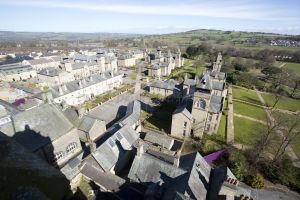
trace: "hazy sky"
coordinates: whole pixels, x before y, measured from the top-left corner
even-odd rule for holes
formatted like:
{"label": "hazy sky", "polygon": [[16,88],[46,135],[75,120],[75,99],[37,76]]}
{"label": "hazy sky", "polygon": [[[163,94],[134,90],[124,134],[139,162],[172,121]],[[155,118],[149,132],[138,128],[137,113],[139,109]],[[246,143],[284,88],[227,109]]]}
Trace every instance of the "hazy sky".
{"label": "hazy sky", "polygon": [[0,0],[0,18],[1,16],[0,30],[19,31],[42,31],[65,32],[112,32],[135,33],[165,33],[183,31],[194,29],[205,28],[228,30],[263,31],[270,32],[296,34],[300,34],[300,0],[189,0],[185,1],[167,0],[122,0],[109,0],[111,1],[95,0]]}

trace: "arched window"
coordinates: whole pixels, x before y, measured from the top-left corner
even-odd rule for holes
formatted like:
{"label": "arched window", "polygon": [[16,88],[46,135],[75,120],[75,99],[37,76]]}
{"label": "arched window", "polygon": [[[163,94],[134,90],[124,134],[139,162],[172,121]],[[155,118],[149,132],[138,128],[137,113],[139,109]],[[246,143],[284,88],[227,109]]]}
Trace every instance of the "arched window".
{"label": "arched window", "polygon": [[77,146],[78,145],[74,142],[72,143],[71,143],[67,146],[66,151],[68,153],[74,150]]}
{"label": "arched window", "polygon": [[60,152],[55,153],[53,161],[54,161],[54,162],[59,160],[59,159],[63,158],[64,154],[61,150]]}
{"label": "arched window", "polygon": [[206,105],[206,104],[205,100],[201,99],[197,101],[196,106],[199,108],[205,109]]}

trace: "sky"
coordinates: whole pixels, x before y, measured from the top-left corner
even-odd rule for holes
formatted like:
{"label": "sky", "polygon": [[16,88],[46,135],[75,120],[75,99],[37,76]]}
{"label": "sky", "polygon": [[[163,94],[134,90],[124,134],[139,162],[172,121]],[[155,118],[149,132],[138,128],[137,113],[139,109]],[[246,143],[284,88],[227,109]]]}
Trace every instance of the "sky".
{"label": "sky", "polygon": [[94,32],[140,33],[145,34],[155,34],[179,32],[197,29],[211,29],[245,31],[257,31],[290,34],[300,34],[300,0],[185,0],[146,0],[111,0],[107,1],[101,0],[0,0],[0,31],[20,31],[43,32],[83,32],[87,33]]}

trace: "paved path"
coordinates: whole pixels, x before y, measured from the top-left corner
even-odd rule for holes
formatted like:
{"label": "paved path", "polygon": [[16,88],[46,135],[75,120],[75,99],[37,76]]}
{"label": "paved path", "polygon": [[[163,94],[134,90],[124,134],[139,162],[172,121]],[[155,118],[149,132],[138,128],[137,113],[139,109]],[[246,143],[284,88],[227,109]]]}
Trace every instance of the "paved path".
{"label": "paved path", "polygon": [[227,144],[231,144],[234,143],[234,124],[233,109],[232,92],[232,87],[233,86],[229,85],[228,90],[228,110],[227,123],[226,142]]}
{"label": "paved path", "polygon": [[285,63],[282,64],[278,67],[281,68],[285,66],[287,64]]}
{"label": "paved path", "polygon": [[237,116],[238,117],[247,119],[253,121],[263,124],[266,124],[264,125],[268,124],[266,122],[262,120],[258,120],[258,119],[243,115],[235,113],[234,112],[234,116]]}
{"label": "paved path", "polygon": [[[299,168],[300,168],[300,161],[299,159],[290,145],[286,148],[286,151],[289,156],[293,162],[293,165]],[[266,111],[267,116],[271,122],[272,123],[276,122],[275,121],[274,117],[271,114],[271,113],[270,109],[265,108],[265,113]],[[262,96],[260,90],[259,92],[256,88],[255,90],[260,100],[263,105],[266,105],[265,101]],[[276,130],[276,133],[281,137],[283,137],[283,132],[280,130]]]}

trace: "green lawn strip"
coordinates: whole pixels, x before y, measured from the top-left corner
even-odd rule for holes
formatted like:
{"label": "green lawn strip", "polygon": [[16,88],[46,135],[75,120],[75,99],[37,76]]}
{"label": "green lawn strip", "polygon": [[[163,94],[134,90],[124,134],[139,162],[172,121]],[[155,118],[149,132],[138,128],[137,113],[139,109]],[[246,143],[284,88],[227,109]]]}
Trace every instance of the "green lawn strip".
{"label": "green lawn strip", "polygon": [[294,74],[295,75],[300,76],[300,63],[286,63],[283,67],[283,69],[289,72]]}
{"label": "green lawn strip", "polygon": [[251,145],[255,144],[260,135],[260,134],[264,127],[264,125],[253,121],[242,118],[241,118],[234,116],[234,120],[235,142],[245,144]]}
{"label": "green lawn strip", "polygon": [[234,113],[236,113],[242,115],[243,115],[254,118],[258,120],[262,120],[265,121],[266,119],[266,113],[263,108],[257,107],[259,106],[255,106],[248,104],[247,104],[240,102],[235,101],[234,104]]}
{"label": "green lawn strip", "polygon": [[232,88],[233,90],[233,98],[236,99],[242,100],[245,101],[256,104],[261,105],[262,105],[255,91],[253,90],[248,89],[240,87],[233,86]]}
{"label": "green lawn strip", "polygon": [[222,115],[218,129],[217,134],[216,134],[218,139],[219,139],[225,142],[226,140],[226,126],[227,128],[226,123],[227,123],[226,120],[227,120],[226,115]]}
{"label": "green lawn strip", "polygon": [[[279,101],[275,107],[275,108],[288,110],[295,111],[300,110],[300,101],[296,99],[293,99],[288,97],[282,96]],[[268,93],[262,93],[262,97],[263,97],[265,101],[268,106],[273,106],[275,102],[276,98],[275,95]]]}

